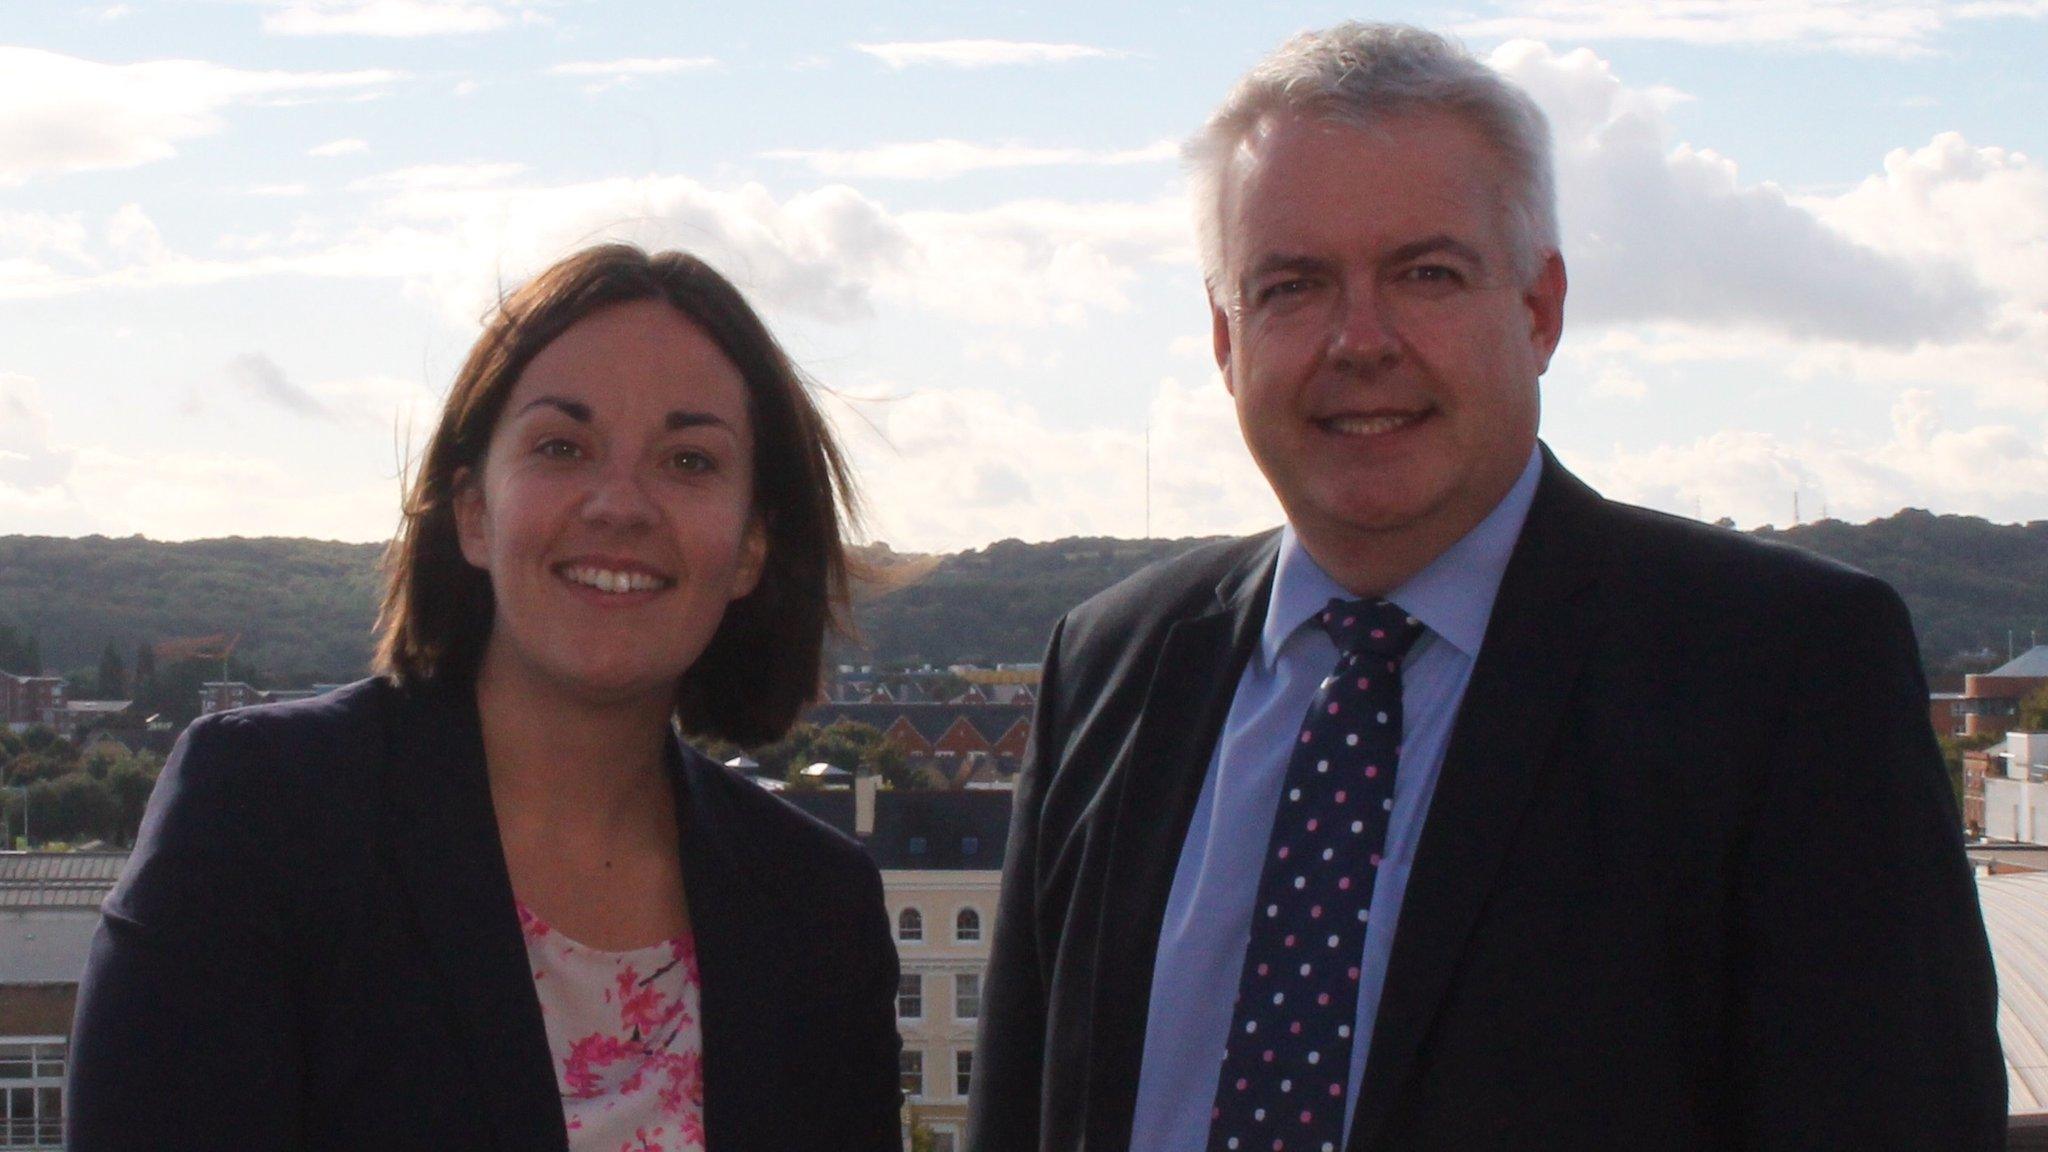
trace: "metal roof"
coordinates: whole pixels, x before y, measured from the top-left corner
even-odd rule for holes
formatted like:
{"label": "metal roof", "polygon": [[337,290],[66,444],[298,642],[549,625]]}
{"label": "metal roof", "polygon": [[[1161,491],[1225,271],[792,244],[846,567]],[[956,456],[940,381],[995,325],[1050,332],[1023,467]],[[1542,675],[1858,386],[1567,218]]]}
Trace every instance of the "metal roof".
{"label": "metal roof", "polygon": [[1978,892],[1995,960],[1999,999],[1998,1026],[2007,1068],[2010,1114],[2048,1112],[2048,872],[1979,877]]}
{"label": "metal roof", "polygon": [[65,908],[96,909],[118,880],[129,853],[124,852],[0,852],[0,908]]}
{"label": "metal roof", "polygon": [[2048,677],[2048,645],[2036,645],[2004,665],[1984,675],[1998,677]]}

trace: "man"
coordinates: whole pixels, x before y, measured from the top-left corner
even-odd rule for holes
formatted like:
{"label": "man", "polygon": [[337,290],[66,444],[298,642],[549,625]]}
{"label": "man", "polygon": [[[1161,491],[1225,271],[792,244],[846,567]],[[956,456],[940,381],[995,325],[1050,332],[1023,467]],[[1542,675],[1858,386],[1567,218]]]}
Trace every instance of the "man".
{"label": "man", "polygon": [[1561,334],[1566,277],[1557,245],[1547,130],[1529,98],[1446,41],[1411,28],[1348,25],[1293,41],[1250,73],[1191,147],[1216,354],[1250,448],[1287,514],[1282,531],[1196,551],[1134,577],[1073,611],[1054,632],[1016,813],[977,1052],[970,1148],[1071,1150],[1967,1148],[2002,1146],[2005,1093],[1990,959],[1904,605],[1878,580],[1805,554],[1600,499],[1537,444],[1538,384]]}

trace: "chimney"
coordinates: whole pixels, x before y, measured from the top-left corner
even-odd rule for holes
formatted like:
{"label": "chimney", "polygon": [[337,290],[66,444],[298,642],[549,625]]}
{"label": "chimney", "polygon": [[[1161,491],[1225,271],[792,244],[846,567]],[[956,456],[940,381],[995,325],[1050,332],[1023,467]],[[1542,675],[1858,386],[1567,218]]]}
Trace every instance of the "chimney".
{"label": "chimney", "polygon": [[878,790],[878,777],[871,773],[856,774],[853,784],[855,833],[858,838],[870,837],[874,831],[876,801]]}

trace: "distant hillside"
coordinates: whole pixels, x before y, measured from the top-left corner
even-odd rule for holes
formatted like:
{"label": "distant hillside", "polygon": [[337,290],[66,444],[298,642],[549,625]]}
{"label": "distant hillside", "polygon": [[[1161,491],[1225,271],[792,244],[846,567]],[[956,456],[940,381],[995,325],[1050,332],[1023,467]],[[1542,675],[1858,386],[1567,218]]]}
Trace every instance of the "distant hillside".
{"label": "distant hillside", "polygon": [[[91,668],[109,641],[128,658],[140,642],[237,632],[243,636],[237,654],[273,685],[359,676],[369,655],[381,546],[288,539],[231,539],[172,544],[141,539],[0,537],[0,623],[37,640],[47,668],[60,672]],[[865,648],[836,652],[842,662],[1036,661],[1050,626],[1066,608],[1154,560],[1177,554],[1202,541],[1078,538],[1039,544],[1006,540],[978,550],[940,556],[902,555],[879,546],[866,553],[883,578],[862,596],[855,614]],[[1912,609],[1931,673],[1979,670],[2003,660],[2009,631],[2023,648],[2035,630],[2048,641],[2048,521],[2016,526],[1910,510],[1861,526],[1834,521],[1756,533],[1814,550],[1876,573],[1898,587]]]}
{"label": "distant hillside", "polygon": [[0,536],[0,622],[37,639],[47,669],[61,673],[95,666],[108,642],[131,662],[138,644],[223,633],[241,633],[235,655],[278,682],[325,680],[359,675],[367,660],[378,586],[376,567],[383,546],[287,538],[233,538],[180,543],[105,537],[64,538]]}

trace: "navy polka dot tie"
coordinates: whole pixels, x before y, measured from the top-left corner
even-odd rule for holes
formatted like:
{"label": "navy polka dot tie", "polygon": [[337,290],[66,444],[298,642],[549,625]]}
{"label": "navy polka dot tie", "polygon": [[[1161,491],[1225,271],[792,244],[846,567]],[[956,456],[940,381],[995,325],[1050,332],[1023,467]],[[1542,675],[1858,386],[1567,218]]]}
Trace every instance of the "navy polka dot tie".
{"label": "navy polka dot tie", "polygon": [[1293,746],[1260,880],[1247,951],[1216,1093],[1207,1148],[1212,1152],[1334,1152],[1342,1138],[1362,953],[1374,881],[1390,818],[1402,723],[1399,670],[1402,657],[1423,628],[1389,601],[1333,601],[1315,617],[1341,651],[1336,668],[1319,686]]}

